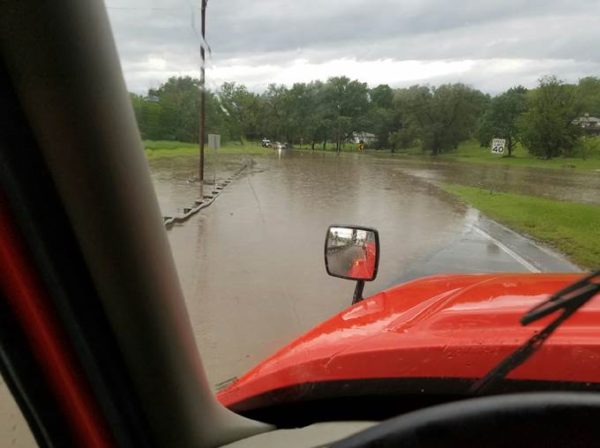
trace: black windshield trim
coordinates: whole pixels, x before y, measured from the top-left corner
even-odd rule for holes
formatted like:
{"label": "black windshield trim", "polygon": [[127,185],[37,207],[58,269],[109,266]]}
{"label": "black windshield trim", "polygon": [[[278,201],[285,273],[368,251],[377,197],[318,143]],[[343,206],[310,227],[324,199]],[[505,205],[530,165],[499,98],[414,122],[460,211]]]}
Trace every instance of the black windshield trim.
{"label": "black windshield trim", "polygon": [[[282,427],[295,427],[321,421],[344,420],[381,420],[424,407],[472,397],[468,390],[476,380],[472,378],[380,378],[378,379],[352,379],[300,384],[273,390],[230,405],[230,409],[245,416]],[[600,391],[600,383],[505,379],[489,391],[489,395],[521,392],[546,391]]]}

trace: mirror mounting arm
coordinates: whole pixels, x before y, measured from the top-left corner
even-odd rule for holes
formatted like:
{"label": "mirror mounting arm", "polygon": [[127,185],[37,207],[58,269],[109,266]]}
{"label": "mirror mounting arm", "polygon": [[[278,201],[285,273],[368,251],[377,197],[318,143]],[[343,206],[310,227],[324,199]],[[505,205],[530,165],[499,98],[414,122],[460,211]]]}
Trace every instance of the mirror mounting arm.
{"label": "mirror mounting arm", "polygon": [[363,293],[365,282],[364,280],[358,280],[356,284],[356,285],[353,297],[352,304],[353,305],[363,300]]}

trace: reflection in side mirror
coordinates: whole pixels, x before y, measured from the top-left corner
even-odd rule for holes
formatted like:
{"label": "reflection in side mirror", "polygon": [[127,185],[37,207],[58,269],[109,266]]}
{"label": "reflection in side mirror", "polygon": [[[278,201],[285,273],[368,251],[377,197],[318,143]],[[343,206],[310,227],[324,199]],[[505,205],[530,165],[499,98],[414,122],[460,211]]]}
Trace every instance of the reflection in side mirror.
{"label": "reflection in side mirror", "polygon": [[352,226],[331,226],[328,230],[325,245],[325,261],[328,274],[337,277],[362,281],[370,281],[376,279],[379,257],[379,243],[378,232],[374,229]]}

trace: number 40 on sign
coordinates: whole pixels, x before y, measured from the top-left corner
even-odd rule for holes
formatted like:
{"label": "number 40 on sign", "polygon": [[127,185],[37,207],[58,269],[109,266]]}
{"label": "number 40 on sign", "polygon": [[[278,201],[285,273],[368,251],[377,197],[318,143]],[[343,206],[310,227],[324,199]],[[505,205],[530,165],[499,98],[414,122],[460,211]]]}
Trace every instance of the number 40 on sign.
{"label": "number 40 on sign", "polygon": [[494,154],[503,154],[505,149],[506,141],[505,139],[495,138],[492,140],[491,151]]}

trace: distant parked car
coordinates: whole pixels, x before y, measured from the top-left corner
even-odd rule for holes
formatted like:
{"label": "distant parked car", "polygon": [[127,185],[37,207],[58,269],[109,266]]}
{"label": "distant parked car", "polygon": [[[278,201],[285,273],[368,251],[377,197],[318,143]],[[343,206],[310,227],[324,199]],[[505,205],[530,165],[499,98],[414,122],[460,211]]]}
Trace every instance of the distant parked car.
{"label": "distant parked car", "polygon": [[270,140],[265,138],[261,140],[261,146],[265,148],[270,148],[272,145]]}
{"label": "distant parked car", "polygon": [[278,150],[283,149],[288,149],[288,144],[286,143],[276,142],[273,144],[273,148]]}

